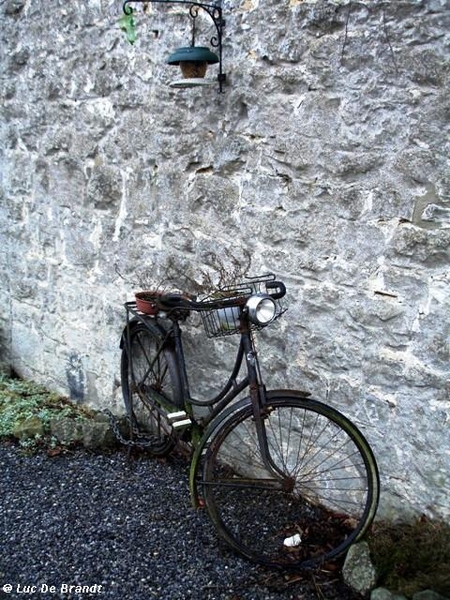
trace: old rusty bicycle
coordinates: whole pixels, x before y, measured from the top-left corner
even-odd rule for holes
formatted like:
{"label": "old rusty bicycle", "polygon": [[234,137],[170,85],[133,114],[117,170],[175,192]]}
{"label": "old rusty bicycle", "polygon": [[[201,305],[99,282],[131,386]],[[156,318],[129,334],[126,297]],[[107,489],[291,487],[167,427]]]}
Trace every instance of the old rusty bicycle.
{"label": "old rusty bicycle", "polygon": [[[154,456],[166,456],[178,446],[191,451],[190,488],[193,505],[205,507],[220,537],[232,548],[250,560],[270,566],[308,568],[333,559],[365,534],[375,515],[379,494],[379,477],[374,455],[364,436],[352,422],[333,407],[313,399],[307,392],[292,390],[266,390],[255,345],[255,332],[271,324],[284,313],[281,301],[286,291],[284,284],[270,274],[221,289],[219,293],[197,302],[180,294],[164,294],[157,299],[155,314],[149,315],[139,311],[134,301],[125,303],[127,321],[121,339],[121,376],[123,396],[130,425],[128,444],[144,447]],[[181,326],[192,312],[200,312],[208,337],[239,335],[239,341],[234,366],[227,382],[215,397],[207,400],[198,400],[191,396],[183,347]],[[197,416],[198,407],[208,407],[208,415]]]}

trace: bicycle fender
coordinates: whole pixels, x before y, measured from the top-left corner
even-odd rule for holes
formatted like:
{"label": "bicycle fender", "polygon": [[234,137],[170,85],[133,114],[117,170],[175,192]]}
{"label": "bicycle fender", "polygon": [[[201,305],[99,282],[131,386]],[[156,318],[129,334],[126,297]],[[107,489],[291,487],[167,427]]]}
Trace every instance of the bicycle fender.
{"label": "bicycle fender", "polygon": [[120,337],[120,342],[119,346],[121,350],[124,348],[125,340],[127,336],[127,331],[130,330],[130,331],[135,328],[139,320],[135,319],[130,321],[128,325],[127,325],[123,328],[122,333]]}
{"label": "bicycle fender", "polygon": [[[140,324],[143,323],[138,319],[133,317],[129,322],[123,329],[120,339],[120,349],[124,348],[125,341],[127,337],[128,329],[130,332],[134,329]],[[145,325],[147,327],[155,333],[163,337],[166,333],[165,329],[156,323],[150,323],[146,322]],[[172,351],[172,348],[170,346],[169,351]]]}
{"label": "bicycle fender", "polygon": [[[215,417],[207,427],[197,446],[192,458],[190,468],[189,482],[191,499],[192,504],[194,508],[199,508],[200,504],[200,500],[196,482],[198,472],[201,462],[201,458],[207,450],[208,444],[216,430],[220,428],[231,416],[247,407],[252,405],[250,397],[246,396],[237,402],[230,405],[223,410],[220,414]],[[300,390],[283,390],[271,390],[266,392],[266,398],[269,399],[280,396],[294,398],[300,398],[304,399],[310,396],[310,393]]]}

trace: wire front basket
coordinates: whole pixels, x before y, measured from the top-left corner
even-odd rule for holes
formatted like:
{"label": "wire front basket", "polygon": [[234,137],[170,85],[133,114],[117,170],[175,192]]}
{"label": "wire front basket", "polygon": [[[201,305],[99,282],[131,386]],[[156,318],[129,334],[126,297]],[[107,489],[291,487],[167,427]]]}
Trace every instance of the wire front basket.
{"label": "wire front basket", "polygon": [[[247,300],[251,296],[258,293],[269,294],[274,299],[276,307],[275,318],[276,320],[284,311],[279,299],[275,298],[275,275],[268,274],[263,276],[252,278],[248,278],[243,282],[237,284],[224,287],[212,294],[206,297],[201,301],[202,307],[200,311],[203,323],[208,338],[228,336],[240,332],[240,317]],[[251,323],[251,330],[262,329],[263,326]],[[223,302],[223,306],[219,305]]]}

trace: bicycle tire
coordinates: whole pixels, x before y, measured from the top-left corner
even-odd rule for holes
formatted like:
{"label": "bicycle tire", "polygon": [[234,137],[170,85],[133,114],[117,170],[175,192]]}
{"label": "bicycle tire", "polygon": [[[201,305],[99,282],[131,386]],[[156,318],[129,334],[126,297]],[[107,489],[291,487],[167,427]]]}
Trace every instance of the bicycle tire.
{"label": "bicycle tire", "polygon": [[253,410],[250,403],[229,417],[215,433],[209,442],[205,453],[201,480],[197,482],[210,517],[222,539],[235,550],[252,561],[274,567],[310,568],[331,560],[343,553],[353,543],[364,535],[374,518],[379,498],[379,475],[374,455],[363,435],[351,421],[332,407],[308,398],[272,397],[270,392],[264,424],[270,456],[276,468],[286,476],[275,485],[274,471],[264,465],[257,437]]}
{"label": "bicycle tire", "polygon": [[179,409],[182,396],[181,385],[174,352],[168,345],[157,356],[157,351],[163,340],[163,332],[154,324],[131,323],[129,334],[129,345],[124,341],[121,356],[121,381],[123,397],[127,413],[133,429],[133,441],[135,445],[144,447],[154,456],[165,456],[172,451],[176,443],[176,437],[173,432],[173,427],[166,417],[168,412]]}

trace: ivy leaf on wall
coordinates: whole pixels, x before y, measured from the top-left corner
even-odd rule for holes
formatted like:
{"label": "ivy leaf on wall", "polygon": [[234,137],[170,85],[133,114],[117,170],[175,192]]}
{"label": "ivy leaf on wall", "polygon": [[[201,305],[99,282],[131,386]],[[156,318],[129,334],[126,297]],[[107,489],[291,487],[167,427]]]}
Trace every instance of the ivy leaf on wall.
{"label": "ivy leaf on wall", "polygon": [[135,24],[132,12],[130,14],[126,14],[121,17],[119,23],[121,29],[125,31],[126,35],[127,41],[132,44],[136,41],[136,35]]}

